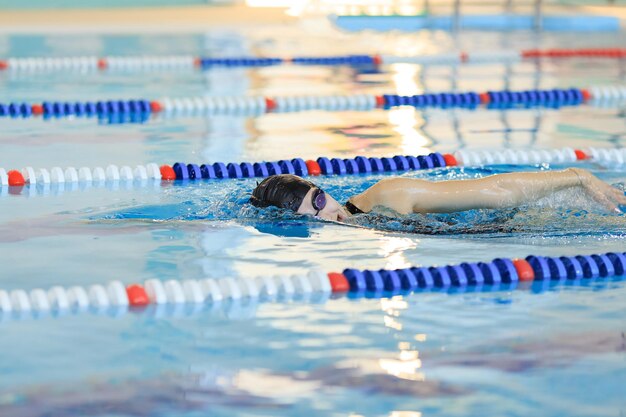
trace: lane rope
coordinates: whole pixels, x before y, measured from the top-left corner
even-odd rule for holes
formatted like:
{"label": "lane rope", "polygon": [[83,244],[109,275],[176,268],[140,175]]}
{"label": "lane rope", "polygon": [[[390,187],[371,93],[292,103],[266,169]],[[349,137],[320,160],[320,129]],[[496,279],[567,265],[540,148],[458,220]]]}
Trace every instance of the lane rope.
{"label": "lane rope", "polygon": [[474,52],[458,52],[412,56],[401,56],[385,54],[366,55],[310,56],[280,57],[256,57],[252,56],[230,57],[207,57],[188,55],[167,55],[117,56],[29,57],[19,58],[13,57],[0,60],[0,71],[6,71],[28,73],[60,71],[90,72],[95,71],[147,71],[206,70],[217,67],[227,68],[238,67],[262,67],[288,64],[326,66],[346,66],[383,65],[399,63],[407,63],[425,65],[449,65],[515,62],[522,60],[580,58],[626,59],[626,48],[556,48],[554,49],[530,49],[518,51]]}
{"label": "lane rope", "polygon": [[562,149],[540,150],[505,149],[501,150],[460,150],[452,154],[435,152],[425,155],[397,155],[389,157],[376,157],[358,156],[350,158],[336,158],[319,157],[315,160],[305,160],[297,158],[266,162],[218,162],[201,164],[178,162],[171,165],[150,163],[146,165],[138,165],[134,168],[127,166],[108,165],[104,168],[74,167],[54,167],[49,170],[45,168],[36,169],[30,166],[24,168],[7,170],[0,167],[0,195],[19,194],[28,189],[28,193],[40,192],[45,194],[53,186],[71,189],[101,187],[107,185],[124,184],[128,187],[135,186],[147,186],[156,182],[177,180],[184,181],[253,178],[262,178],[276,174],[293,174],[301,176],[377,174],[432,169],[459,166],[550,164],[570,164],[587,161],[608,164],[624,164],[626,160],[626,148],[604,149],[600,148],[576,149],[567,147]]}
{"label": "lane rope", "polygon": [[326,272],[316,269],[302,274],[213,279],[160,280],[148,279],[144,283],[127,285],[118,280],[101,285],[63,287],[58,285],[47,289],[37,288],[32,290],[16,289],[8,291],[0,289],[0,319],[34,317],[49,314],[114,309],[121,312],[153,305],[161,306],[192,305],[198,306],[245,300],[256,302],[279,301],[306,301],[316,297],[327,300],[330,294],[379,298],[429,291],[481,291],[486,286],[491,290],[498,289],[502,285],[508,290],[516,289],[519,283],[537,281],[573,284],[578,284],[585,280],[604,280],[624,275],[626,271],[626,253],[611,252],[600,254],[552,257],[532,255],[522,259],[497,258],[487,262],[466,262],[451,265],[394,269],[364,270],[348,268],[340,272]]}
{"label": "lane rope", "polygon": [[152,101],[145,99],[88,101],[80,102],[48,101],[40,103],[30,103],[22,102],[0,103],[0,117],[19,118],[43,117],[43,119],[69,117],[96,117],[100,119],[144,121],[154,114],[162,114],[169,117],[180,116],[237,115],[253,116],[271,112],[283,113],[315,110],[334,111],[369,111],[377,108],[388,109],[403,106],[409,106],[420,109],[425,108],[475,108],[479,106],[495,109],[544,106],[554,108],[587,104],[604,107],[626,105],[626,86],[597,86],[586,89],[577,88],[513,91],[501,91],[430,93],[408,96],[389,94],[382,95],[362,94],[348,95],[255,97],[251,96],[164,98]]}

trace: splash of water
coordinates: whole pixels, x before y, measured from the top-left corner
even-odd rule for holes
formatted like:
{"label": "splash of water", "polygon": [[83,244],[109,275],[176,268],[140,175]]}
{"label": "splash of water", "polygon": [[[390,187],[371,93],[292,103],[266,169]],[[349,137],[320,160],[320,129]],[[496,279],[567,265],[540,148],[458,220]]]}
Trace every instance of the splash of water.
{"label": "splash of water", "polygon": [[[463,212],[444,214],[419,214],[401,215],[386,209],[351,217],[344,223],[349,226],[369,228],[383,231],[437,235],[490,234],[522,233],[552,235],[567,234],[601,234],[626,235],[626,216],[608,213],[582,191],[572,190],[560,192],[522,207],[493,210],[471,210]],[[200,182],[173,186],[164,192],[164,204],[135,206],[91,217],[92,220],[111,220],[140,219],[157,222],[170,221],[235,221],[245,224],[262,224],[279,223],[281,228],[321,225],[323,221],[273,207],[259,209],[247,203],[255,183],[253,179],[226,182]],[[371,175],[369,176],[321,177],[316,179],[316,183],[339,201],[345,201],[351,196],[363,191],[387,175]],[[425,172],[409,172],[403,176],[437,181],[444,180],[477,178],[505,171],[507,167],[495,169],[470,169],[456,168]]]}

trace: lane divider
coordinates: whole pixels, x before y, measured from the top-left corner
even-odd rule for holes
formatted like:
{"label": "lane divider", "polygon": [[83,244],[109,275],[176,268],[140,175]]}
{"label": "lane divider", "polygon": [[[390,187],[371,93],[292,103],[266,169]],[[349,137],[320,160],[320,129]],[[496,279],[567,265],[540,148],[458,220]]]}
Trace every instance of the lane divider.
{"label": "lane divider", "polygon": [[506,164],[510,165],[527,164],[560,163],[568,163],[578,161],[590,161],[596,163],[610,165],[620,165],[626,163],[626,148],[602,148],[588,147],[590,148],[579,149],[567,148],[548,150],[515,150],[511,149],[497,150],[460,150],[455,152],[454,156],[458,164],[464,166],[499,165]]}
{"label": "lane divider", "polygon": [[389,157],[376,157],[358,156],[351,158],[334,158],[320,157],[315,160],[305,160],[297,158],[266,162],[219,162],[200,164],[177,162],[171,165],[166,164],[159,166],[154,163],[134,167],[109,165],[104,168],[75,167],[44,169],[35,169],[29,166],[20,170],[0,168],[0,192],[13,187],[13,194],[21,192],[19,187],[40,185],[44,187],[54,184],[65,184],[102,185],[106,183],[124,183],[145,185],[152,181],[169,181],[178,180],[187,181],[217,179],[262,178],[276,174],[292,174],[304,176],[374,174],[432,169],[444,167],[513,164],[532,164],[555,163],[563,164],[587,161],[614,163],[624,163],[626,159],[626,148],[581,150],[569,148],[546,150],[482,150],[476,151],[460,150],[452,154],[442,154],[438,152],[418,156],[404,155],[397,155]]}
{"label": "lane divider", "polygon": [[426,108],[475,108],[479,106],[495,109],[544,106],[554,108],[565,106],[577,106],[584,103],[603,107],[608,106],[619,106],[626,103],[626,86],[600,86],[587,89],[578,88],[514,91],[465,92],[431,93],[407,96],[389,94],[381,95],[362,94],[350,95],[255,97],[250,96],[230,97],[204,97],[166,98],[150,101],[146,99],[75,102],[48,101],[34,104],[22,102],[0,103],[0,117],[17,118],[43,117],[45,119],[67,117],[96,117],[101,119],[146,121],[150,115],[161,114],[167,117],[184,116],[232,115],[253,116],[271,112],[283,113],[315,110],[334,111],[369,111],[377,108],[388,109],[400,106],[411,106],[419,109]]}
{"label": "lane divider", "polygon": [[287,64],[329,66],[353,66],[410,63],[425,65],[454,65],[469,63],[483,63],[514,62],[524,59],[545,59],[582,58],[626,59],[626,48],[580,48],[574,49],[558,48],[556,49],[532,49],[517,51],[476,52],[472,53],[458,52],[415,56],[373,55],[309,56],[283,57],[255,57],[251,56],[233,57],[204,57],[189,55],[149,56],[116,56],[40,57],[10,58],[0,60],[0,70],[24,72],[75,71],[79,72],[92,71],[147,71],[186,70],[198,69],[205,70],[216,67],[261,67]]}
{"label": "lane divider", "polygon": [[262,276],[240,278],[168,280],[149,279],[142,284],[126,285],[117,280],[101,285],[63,287],[54,286],[46,290],[39,288],[31,290],[15,289],[10,291],[0,290],[0,318],[21,317],[31,314],[35,316],[55,312],[80,312],[90,309],[95,310],[141,308],[151,305],[212,305],[245,299],[255,301],[308,301],[316,294],[336,295],[347,294],[351,296],[365,295],[372,298],[405,295],[415,292],[434,290],[482,290],[483,286],[494,287],[505,285],[507,290],[515,289],[519,282],[548,281],[577,283],[582,280],[605,279],[622,276],[626,273],[626,253],[610,252],[604,254],[552,257],[531,255],[523,259],[496,258],[488,262],[467,262],[451,265],[394,269],[364,270],[349,268],[342,271],[326,273],[320,270],[313,270],[305,274]]}

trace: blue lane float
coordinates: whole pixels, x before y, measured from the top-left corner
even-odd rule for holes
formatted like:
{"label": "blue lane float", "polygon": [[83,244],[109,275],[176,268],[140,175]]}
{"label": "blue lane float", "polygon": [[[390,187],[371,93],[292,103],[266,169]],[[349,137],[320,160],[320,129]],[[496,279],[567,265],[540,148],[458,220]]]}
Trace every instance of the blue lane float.
{"label": "blue lane float", "polygon": [[377,61],[376,56],[368,55],[346,55],[344,56],[297,56],[289,59],[281,58],[260,58],[252,57],[214,58],[204,57],[198,58],[199,66],[203,69],[208,69],[215,66],[228,67],[258,67],[278,65],[286,63],[290,63],[302,65],[330,66],[345,65],[353,66],[366,65],[373,65]]}
{"label": "blue lane float", "polygon": [[[382,173],[428,169],[449,166],[443,154],[435,152],[427,155],[413,156],[397,155],[393,157],[377,158],[368,158],[361,156],[350,158],[333,158],[319,157],[316,161],[310,160],[305,162],[301,157],[289,160],[249,163],[251,162],[232,163],[216,162],[212,164],[197,165],[192,163],[176,162],[171,167],[175,175],[172,179],[185,181],[190,180],[236,178],[249,178],[256,177],[261,178],[277,174],[293,174],[301,176],[314,175],[340,175]],[[420,162],[409,164],[408,159],[413,159]],[[161,167],[163,173],[169,166],[165,165]]]}
{"label": "blue lane float", "polygon": [[581,279],[598,279],[622,276],[626,273],[626,253],[611,252],[603,254],[551,257],[530,255],[524,259],[497,258],[489,262],[463,263],[456,265],[405,268],[390,270],[376,270],[347,268],[342,272],[351,293],[371,292],[375,293],[388,292],[417,291],[421,289],[441,289],[488,285],[493,286],[504,284],[515,287],[519,282],[548,281],[577,281]]}

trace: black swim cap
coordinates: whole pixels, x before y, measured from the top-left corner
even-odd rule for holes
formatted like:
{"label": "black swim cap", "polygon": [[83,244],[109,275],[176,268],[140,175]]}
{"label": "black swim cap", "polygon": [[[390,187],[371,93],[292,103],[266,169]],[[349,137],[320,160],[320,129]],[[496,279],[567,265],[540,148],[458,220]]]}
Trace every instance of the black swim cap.
{"label": "black swim cap", "polygon": [[281,174],[277,175],[273,175],[263,180],[254,190],[250,199],[250,203],[258,207],[274,206],[297,211],[309,190],[316,187],[316,185],[297,176],[289,174]]}

